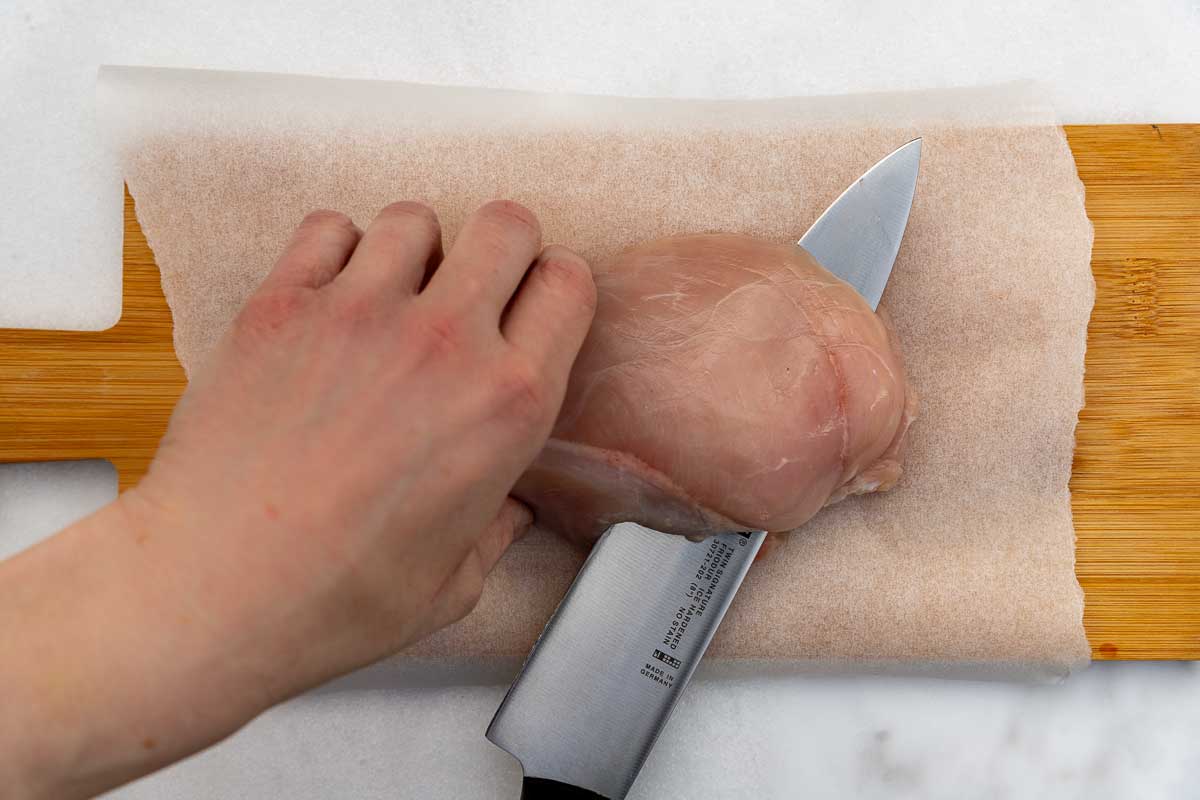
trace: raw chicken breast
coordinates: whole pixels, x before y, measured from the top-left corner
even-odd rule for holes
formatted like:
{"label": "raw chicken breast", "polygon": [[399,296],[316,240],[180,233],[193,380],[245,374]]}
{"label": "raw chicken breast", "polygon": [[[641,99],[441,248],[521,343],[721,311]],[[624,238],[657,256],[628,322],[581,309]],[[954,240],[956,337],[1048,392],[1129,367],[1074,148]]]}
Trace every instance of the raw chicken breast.
{"label": "raw chicken breast", "polygon": [[897,342],[884,314],[876,315],[852,288],[832,275],[799,247],[735,235],[711,234],[661,239],[629,249],[596,268],[599,302],[596,319],[571,374],[566,399],[549,443],[512,492],[532,507],[540,524],[582,543],[591,543],[611,524],[629,519],[663,531],[695,536],[740,529],[789,530],[800,526],[824,506],[852,494],[889,489],[899,477],[904,435],[916,409]]}

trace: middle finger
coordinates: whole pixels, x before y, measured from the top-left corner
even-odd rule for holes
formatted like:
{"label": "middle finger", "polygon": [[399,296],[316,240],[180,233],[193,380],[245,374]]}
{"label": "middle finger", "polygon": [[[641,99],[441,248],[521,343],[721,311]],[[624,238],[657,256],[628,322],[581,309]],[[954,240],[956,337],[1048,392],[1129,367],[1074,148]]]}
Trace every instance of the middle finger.
{"label": "middle finger", "polygon": [[541,226],[531,211],[512,201],[492,201],[483,206],[468,218],[447,255],[423,294],[455,306],[465,306],[472,311],[482,310],[498,326],[501,314],[541,249]]}

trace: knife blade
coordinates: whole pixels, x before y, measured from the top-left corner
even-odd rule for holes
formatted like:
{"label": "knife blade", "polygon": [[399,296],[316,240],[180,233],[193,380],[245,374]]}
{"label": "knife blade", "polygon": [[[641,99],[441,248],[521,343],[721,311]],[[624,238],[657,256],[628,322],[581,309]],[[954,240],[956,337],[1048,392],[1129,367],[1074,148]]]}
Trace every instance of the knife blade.
{"label": "knife blade", "polygon": [[[720,534],[697,543],[631,523],[622,523],[607,531],[594,548],[548,624],[488,729],[488,739],[519,758],[527,778],[523,798],[572,796],[624,798],[662,727],[664,714],[669,713],[694,670],[760,546],[765,532]],[[592,794],[565,795],[567,786],[585,789]],[[533,792],[529,779],[538,779]]]}
{"label": "knife blade", "polygon": [[888,280],[905,231],[915,192],[923,139],[917,138],[905,144],[878,162],[842,193],[811,226],[796,244],[809,252],[822,266],[857,290],[873,310],[877,308]]}
{"label": "knife blade", "polygon": [[[522,798],[602,798],[618,800],[626,796],[746,575],[766,535],[764,531],[727,532],[697,542],[627,522],[612,527],[598,541],[539,638],[488,727],[487,738],[520,760],[524,773]],[[922,142],[917,138],[882,159],[837,198],[798,242],[824,266],[858,291],[876,309],[903,237],[914,196]]]}

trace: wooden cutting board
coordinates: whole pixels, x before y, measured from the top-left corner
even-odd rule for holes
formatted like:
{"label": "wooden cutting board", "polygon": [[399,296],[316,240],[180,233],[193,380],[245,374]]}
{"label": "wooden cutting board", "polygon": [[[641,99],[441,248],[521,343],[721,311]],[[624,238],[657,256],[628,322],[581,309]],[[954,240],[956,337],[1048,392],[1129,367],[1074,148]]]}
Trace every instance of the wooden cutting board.
{"label": "wooden cutting board", "polygon": [[[1086,360],[1087,406],[1080,415],[1072,485],[1077,544],[1077,574],[1086,594],[1085,625],[1096,659],[1200,659],[1200,125],[1067,126],[1066,133],[1087,192],[1087,209],[1096,233],[1092,264],[1098,289]],[[172,350],[172,319],[161,292],[157,266],[125,194],[124,314],[117,326],[100,333],[0,330],[0,462],[105,458],[115,464],[122,490],[135,484],[146,469],[186,380]]]}

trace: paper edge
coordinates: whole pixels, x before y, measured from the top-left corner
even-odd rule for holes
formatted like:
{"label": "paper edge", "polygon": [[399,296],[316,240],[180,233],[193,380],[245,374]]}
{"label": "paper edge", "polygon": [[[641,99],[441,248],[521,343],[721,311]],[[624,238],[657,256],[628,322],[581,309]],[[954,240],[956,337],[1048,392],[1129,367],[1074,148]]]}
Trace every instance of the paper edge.
{"label": "paper edge", "polygon": [[[747,100],[703,100],[680,98],[626,98],[597,95],[561,94],[282,74],[107,65],[99,69],[97,111],[109,143],[118,153],[130,137],[122,121],[166,92],[184,99],[193,116],[147,115],[162,126],[150,133],[179,134],[207,120],[209,114],[239,104],[260,120],[267,116],[272,124],[251,126],[264,133],[282,133],[329,123],[353,111],[356,127],[365,120],[385,127],[399,113],[411,124],[414,113],[435,131],[451,125],[486,125],[489,132],[568,130],[657,130],[665,128],[762,128],[764,120],[776,127],[882,125],[898,128],[931,125],[974,127],[1052,126],[1072,164],[1074,197],[1088,223],[1090,253],[1095,230],[1084,209],[1084,189],[1063,131],[1048,104],[1039,100],[1035,81],[1019,81],[987,87]],[[837,660],[807,662],[787,659],[782,667],[810,674],[855,672],[901,674],[916,666],[916,674],[1013,675],[1013,664],[962,661],[932,662]],[[1085,597],[1075,569],[1078,537],[1072,513],[1069,469],[1061,491],[1072,529],[1072,571],[1077,607],[1078,651],[1047,663],[1021,662],[1018,673],[1028,668],[1033,675],[1061,678],[1089,664],[1091,650],[1083,623]],[[1074,452],[1079,410],[1084,407],[1083,378],[1087,325],[1083,326],[1076,411],[1070,446]],[[271,117],[258,112],[258,102],[265,96],[297,108],[298,114]],[[1088,258],[1089,310],[1094,306],[1095,284]],[[309,90],[319,88],[320,102],[313,102]],[[661,112],[664,108],[676,112],[667,120]],[[739,114],[714,114],[736,108]],[[735,663],[738,659],[718,659],[718,663]],[[302,92],[304,103],[291,102]],[[149,135],[139,126],[139,139]]]}
{"label": "paper edge", "polygon": [[[1086,186],[1078,174],[1078,166],[1062,125],[1057,125],[1056,129],[1060,147],[1064,149],[1071,159],[1073,184],[1070,188],[1076,202],[1080,208],[1087,227],[1086,268],[1088,295],[1086,299],[1086,320],[1075,342],[1078,349],[1077,402],[1074,425],[1071,430],[1071,448],[1072,460],[1078,448],[1079,414],[1087,406],[1086,387],[1086,359],[1088,348],[1088,333],[1097,295],[1097,285],[1091,264],[1095,241],[1095,225],[1086,210]],[[1078,618],[1078,628],[1082,633],[1082,652],[1067,666],[1067,675],[1075,674],[1091,665],[1092,646],[1084,621],[1087,599],[1078,575],[1079,537],[1074,515],[1071,484],[1074,469],[1068,469],[1064,489],[1067,512],[1072,532],[1072,571],[1079,611]]]}
{"label": "paper edge", "polygon": [[[754,127],[877,125],[904,127],[933,123],[979,126],[1056,125],[1052,108],[1041,99],[1036,82],[1027,80],[972,87],[750,99],[658,98],[539,92],[261,72],[102,65],[97,76],[97,105],[104,134],[118,146],[130,138],[123,122],[140,110],[139,119],[154,119],[161,132],[184,132],[218,112],[228,115],[233,107],[250,111],[234,119],[250,130],[337,129],[353,119],[354,128],[388,127],[388,121],[400,118],[413,128],[504,131],[704,129],[733,130]],[[181,113],[155,115],[145,104],[150,98],[177,97],[182,101]],[[263,103],[279,104],[277,116],[261,114]]]}

